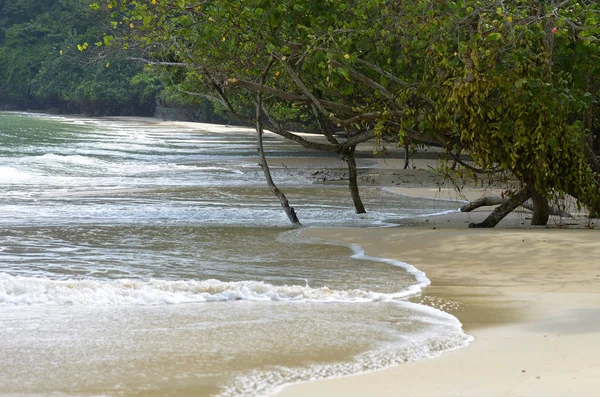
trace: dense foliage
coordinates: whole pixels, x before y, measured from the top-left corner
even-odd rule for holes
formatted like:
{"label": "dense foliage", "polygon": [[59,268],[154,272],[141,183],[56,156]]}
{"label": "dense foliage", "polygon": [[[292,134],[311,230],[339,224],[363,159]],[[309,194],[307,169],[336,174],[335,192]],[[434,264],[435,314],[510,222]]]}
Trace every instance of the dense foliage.
{"label": "dense foliage", "polygon": [[42,2],[30,0],[20,0],[10,1],[0,0],[0,106],[21,109],[38,109],[59,112],[82,112],[95,115],[118,114],[152,114],[155,104],[155,98],[163,85],[159,79],[143,72],[143,68],[121,58],[118,54],[98,56],[97,52],[79,50],[78,43],[92,43],[106,34],[109,20],[109,15],[91,11],[88,0],[60,0],[52,2]]}
{"label": "dense foliage", "polygon": [[[157,0],[149,1],[121,0],[98,4],[98,8],[111,10],[115,22],[124,28],[121,37],[145,51],[145,61],[166,68],[182,67],[177,84],[198,95],[211,97],[236,118],[248,120],[266,115],[281,135],[292,138],[277,121],[300,115],[327,133],[339,128],[355,138],[403,141],[409,139],[440,144],[450,156],[467,152],[475,162],[471,172],[501,173],[515,179],[515,206],[532,197],[536,208],[535,222],[546,223],[548,198],[571,194],[595,212],[600,208],[598,152],[600,63],[600,4],[591,0],[462,0],[450,1],[422,0],[404,1],[382,0],[341,1],[325,0],[304,1],[230,0],[223,1]],[[248,105],[256,102],[258,93],[265,98],[261,114],[250,114]],[[349,147],[329,139],[340,153]]]}

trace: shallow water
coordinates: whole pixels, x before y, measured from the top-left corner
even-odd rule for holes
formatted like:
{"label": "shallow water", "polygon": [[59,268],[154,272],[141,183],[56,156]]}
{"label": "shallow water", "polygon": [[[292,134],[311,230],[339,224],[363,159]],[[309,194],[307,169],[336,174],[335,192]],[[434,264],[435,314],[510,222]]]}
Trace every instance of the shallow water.
{"label": "shallow water", "polygon": [[[403,301],[429,283],[424,274],[405,264],[363,256],[359,248],[303,239],[297,231],[288,229],[287,219],[267,187],[256,163],[253,132],[242,128],[143,120],[66,118],[32,114],[0,113],[0,352],[0,394],[13,395],[210,395],[233,396],[270,395],[287,383],[356,373],[435,355],[446,349],[461,346],[468,340],[456,318],[430,308]],[[274,170],[275,181],[283,188],[306,226],[381,226],[385,220],[450,210],[443,202],[410,199],[376,187],[361,191],[370,214],[363,216],[354,215],[346,187],[320,185],[282,166]],[[299,157],[321,158],[320,164],[327,164],[327,157],[267,135],[268,156],[276,163]]]}

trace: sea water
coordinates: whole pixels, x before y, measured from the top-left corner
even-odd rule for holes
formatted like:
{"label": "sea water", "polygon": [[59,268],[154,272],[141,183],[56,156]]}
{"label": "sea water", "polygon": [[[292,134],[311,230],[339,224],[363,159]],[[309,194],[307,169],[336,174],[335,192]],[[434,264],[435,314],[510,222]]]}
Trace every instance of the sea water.
{"label": "sea water", "polygon": [[[469,342],[457,319],[441,311],[406,301],[429,283],[425,275],[408,264],[365,256],[359,247],[307,239],[290,227],[276,199],[271,193],[258,166],[253,131],[239,127],[167,122],[149,119],[92,119],[19,113],[0,113],[0,395],[137,396],[270,396],[286,384],[369,371],[412,360],[427,358]],[[312,170],[289,168],[296,158],[320,168],[338,165],[338,160],[267,134],[265,143],[276,182],[288,196],[305,226],[375,227],[385,225],[386,220],[450,210],[449,203],[408,198],[377,187],[361,189],[369,214],[356,216],[346,186],[315,184],[310,175]],[[374,166],[367,160],[361,160],[359,167]]]}

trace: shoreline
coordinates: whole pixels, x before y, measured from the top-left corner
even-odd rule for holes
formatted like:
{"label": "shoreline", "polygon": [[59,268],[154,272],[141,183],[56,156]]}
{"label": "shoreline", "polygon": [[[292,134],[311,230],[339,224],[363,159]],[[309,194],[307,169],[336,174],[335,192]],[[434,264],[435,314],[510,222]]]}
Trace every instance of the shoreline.
{"label": "shoreline", "polygon": [[[459,212],[398,220],[396,228],[364,228],[310,229],[302,232],[307,236],[361,246],[365,255],[404,262],[425,273],[432,282],[421,295],[410,300],[440,309],[458,318],[467,334],[475,338],[467,347],[443,352],[439,357],[406,363],[382,370],[342,377],[287,385],[277,393],[278,397],[329,396],[385,396],[412,395],[426,397],[505,397],[509,396],[544,397],[595,397],[600,380],[600,292],[600,247],[597,243],[598,232],[581,228],[598,226],[581,216],[568,220],[552,218],[548,228],[527,226],[530,212],[523,210],[513,212],[494,229],[467,229],[468,223],[481,221],[490,213],[491,208],[481,208],[469,213]],[[383,187],[408,196],[455,201],[458,207],[466,200],[472,201],[486,194],[498,194],[501,190],[494,186],[475,186],[466,183],[459,192],[439,174],[432,171],[439,163],[430,151],[412,156],[410,169],[403,169],[403,154],[387,158],[373,157],[370,143],[357,148],[359,162],[363,163],[359,184]],[[308,159],[287,165],[300,170],[325,168],[335,172],[340,163],[329,160]],[[187,128],[198,125],[174,122]]]}
{"label": "shoreline", "polygon": [[365,250],[365,254],[406,262],[425,272],[432,282],[421,296],[410,300],[438,308],[457,317],[467,333],[475,338],[466,348],[447,351],[435,358],[406,363],[383,370],[343,377],[289,385],[276,395],[281,397],[312,396],[397,396],[400,389],[403,394],[430,397],[475,396],[595,396],[600,376],[600,347],[596,345],[600,337],[600,247],[596,247],[597,232],[588,230],[503,228],[490,230],[470,229],[453,222],[440,228],[331,229],[317,228],[304,231],[307,236],[359,245]]}
{"label": "shoreline", "polygon": [[[479,209],[468,214],[457,212],[396,220],[397,227],[373,228],[315,228],[302,231],[307,236],[361,246],[365,255],[406,263],[425,273],[432,283],[420,296],[409,299],[444,311],[458,318],[466,332],[476,338],[467,348],[447,351],[439,357],[407,363],[383,370],[330,379],[290,385],[279,391],[278,396],[385,396],[411,395],[427,397],[485,397],[530,396],[551,397],[596,396],[600,377],[600,273],[600,248],[597,232],[580,228],[597,226],[580,217],[565,225],[561,219],[552,219],[553,228],[527,227],[529,211],[514,212],[495,229],[467,229],[468,222],[479,222],[489,213],[489,209]],[[402,169],[403,158],[380,158],[368,156],[371,146],[363,145],[360,160],[368,165],[361,170],[361,185],[385,188],[410,196],[454,201],[473,200],[495,189],[466,186],[458,195],[441,175],[432,171],[436,161],[428,154],[411,160],[412,169]],[[294,170],[339,170],[339,160],[306,158],[290,164]],[[202,132],[203,124],[172,122],[170,124]],[[347,183],[339,180],[325,183]],[[580,230],[564,228],[573,225]]]}
{"label": "shoreline", "polygon": [[[442,352],[438,357],[401,364],[387,369],[347,376],[288,385],[277,393],[276,397],[382,396],[413,395],[423,397],[595,397],[600,383],[600,281],[600,248],[597,230],[584,230],[598,227],[598,220],[591,220],[572,208],[573,218],[552,217],[547,227],[529,227],[530,211],[520,209],[510,214],[493,229],[468,229],[469,222],[481,222],[494,208],[483,207],[468,213],[457,212],[396,220],[396,227],[359,229],[347,228],[314,228],[303,231],[306,236],[361,246],[367,255],[405,262],[424,272],[431,281],[420,296],[408,300],[440,309],[458,318],[466,333],[475,338],[467,347]],[[430,171],[435,161],[417,158],[412,160],[413,169],[402,170],[403,159],[374,159],[380,167],[366,170],[368,185],[381,186],[402,195],[456,202],[458,209],[466,200],[473,201],[487,194],[498,194],[501,190],[492,186],[485,187],[465,186],[459,193],[438,175]]]}

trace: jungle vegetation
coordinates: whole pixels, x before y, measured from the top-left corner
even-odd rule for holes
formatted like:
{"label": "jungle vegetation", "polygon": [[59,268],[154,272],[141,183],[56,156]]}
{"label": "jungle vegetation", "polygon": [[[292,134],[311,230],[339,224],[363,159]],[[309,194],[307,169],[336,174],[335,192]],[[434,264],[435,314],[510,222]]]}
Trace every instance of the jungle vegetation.
{"label": "jungle vegetation", "polygon": [[185,96],[163,84],[162,77],[138,64],[126,60],[120,53],[106,52],[101,56],[88,50],[88,46],[97,47],[98,41],[110,45],[110,14],[93,11],[88,0],[62,0],[52,1],[20,0],[0,0],[0,109],[35,110],[57,113],[85,114],[94,116],[117,115],[153,115],[157,110],[167,117],[221,122],[222,118],[215,116],[211,103],[194,104],[191,98]]}

